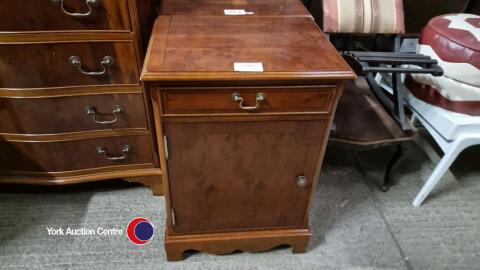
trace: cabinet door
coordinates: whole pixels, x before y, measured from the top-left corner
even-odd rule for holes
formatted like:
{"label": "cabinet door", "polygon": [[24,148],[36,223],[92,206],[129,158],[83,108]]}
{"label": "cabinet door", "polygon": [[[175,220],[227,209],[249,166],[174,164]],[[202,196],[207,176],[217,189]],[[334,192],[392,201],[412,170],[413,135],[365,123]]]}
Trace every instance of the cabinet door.
{"label": "cabinet door", "polygon": [[[165,133],[168,137],[169,156],[168,165],[171,202],[175,217],[174,233],[179,234],[279,228],[298,228],[305,227],[304,220],[315,171],[318,165],[324,136],[327,126],[327,120],[309,120],[305,121],[230,122],[194,123],[165,123]],[[299,184],[297,179],[304,175],[307,181],[306,185]]]}

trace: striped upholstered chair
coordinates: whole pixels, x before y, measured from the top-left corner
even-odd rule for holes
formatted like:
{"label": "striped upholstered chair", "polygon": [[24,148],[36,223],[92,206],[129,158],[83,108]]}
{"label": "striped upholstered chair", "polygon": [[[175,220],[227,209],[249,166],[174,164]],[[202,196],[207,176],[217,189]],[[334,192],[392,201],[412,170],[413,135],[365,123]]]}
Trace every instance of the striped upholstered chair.
{"label": "striped upholstered chair", "polygon": [[[393,184],[389,176],[391,169],[401,156],[402,150],[402,142],[413,138],[412,133],[403,126],[401,122],[407,122],[406,119],[396,119],[394,114],[390,114],[382,100],[390,101],[392,98],[382,98],[385,94],[375,81],[375,74],[370,74],[365,78],[360,78],[355,82],[345,84],[344,94],[340,100],[334,122],[334,126],[331,136],[331,141],[338,144],[350,146],[357,146],[359,150],[387,145],[396,145],[397,149],[387,168],[381,189],[385,191]],[[323,31],[330,36],[335,45],[339,34],[347,34],[340,38],[349,45],[348,50],[354,50],[350,36],[358,35],[363,36],[367,34],[377,37],[382,36],[388,36],[395,37],[394,47],[392,51],[400,51],[400,39],[399,34],[405,33],[403,6],[402,0],[323,0]],[[402,105],[397,108],[403,109]]]}
{"label": "striped upholstered chair", "polygon": [[[373,34],[377,37],[381,35],[395,36],[393,52],[353,51],[349,45],[349,52],[343,52],[345,59],[349,62],[356,72],[366,76],[354,82],[346,84],[344,94],[340,100],[334,122],[334,129],[331,137],[332,141],[350,145],[370,146],[376,147],[387,144],[397,144],[397,149],[386,170],[382,190],[386,191],[393,184],[389,176],[390,170],[400,157],[402,152],[402,142],[413,139],[414,130],[405,113],[405,102],[409,96],[400,79],[401,74],[421,75],[431,79],[438,78],[444,73],[435,57],[413,53],[400,53],[400,35],[405,32],[402,0],[323,0],[323,28],[326,33],[357,35]],[[389,75],[392,81],[381,79]],[[352,45],[352,41],[347,39],[347,44]],[[376,48],[381,46],[372,46]]]}
{"label": "striped upholstered chair", "polygon": [[373,34],[400,34],[405,33],[403,4],[403,0],[323,0],[323,30],[327,33],[350,33]]}

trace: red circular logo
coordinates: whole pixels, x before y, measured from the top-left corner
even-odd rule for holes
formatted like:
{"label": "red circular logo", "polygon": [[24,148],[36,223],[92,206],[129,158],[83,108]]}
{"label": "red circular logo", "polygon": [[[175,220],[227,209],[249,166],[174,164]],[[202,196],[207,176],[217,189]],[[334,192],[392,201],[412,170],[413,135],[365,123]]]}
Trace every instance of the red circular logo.
{"label": "red circular logo", "polygon": [[130,221],[130,222],[127,227],[127,236],[129,240],[133,243],[137,245],[144,245],[146,244],[153,238],[154,234],[154,228],[151,222],[145,218],[139,217],[138,217]]}

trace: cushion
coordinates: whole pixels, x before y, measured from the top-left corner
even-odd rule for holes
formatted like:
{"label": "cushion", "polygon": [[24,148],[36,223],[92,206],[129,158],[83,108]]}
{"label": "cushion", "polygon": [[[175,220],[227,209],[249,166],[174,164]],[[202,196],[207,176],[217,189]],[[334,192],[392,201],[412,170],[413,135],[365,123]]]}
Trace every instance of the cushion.
{"label": "cushion", "polygon": [[323,30],[327,33],[370,33],[399,34],[405,31],[404,21],[403,0],[323,0]]}
{"label": "cushion", "polygon": [[444,76],[440,77],[434,77],[430,75],[423,75],[417,74],[412,76],[416,82],[422,84],[422,87],[409,81],[409,88],[414,95],[428,103],[451,111],[473,115],[480,115],[480,16],[471,14],[450,14],[433,18],[423,30],[419,41],[419,45],[417,49],[418,53],[430,56],[438,61],[440,66],[444,69]]}

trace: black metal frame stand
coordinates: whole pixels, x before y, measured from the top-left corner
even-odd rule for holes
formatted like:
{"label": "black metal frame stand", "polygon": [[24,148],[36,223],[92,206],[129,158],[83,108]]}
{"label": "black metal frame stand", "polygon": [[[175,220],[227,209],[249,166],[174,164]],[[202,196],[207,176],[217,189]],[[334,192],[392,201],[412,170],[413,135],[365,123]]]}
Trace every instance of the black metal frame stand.
{"label": "black metal frame stand", "polygon": [[392,180],[391,173],[391,172],[393,168],[401,158],[403,153],[403,143],[399,143],[392,157],[387,166],[383,182],[381,186],[381,191],[386,192],[393,186],[397,183],[396,182]]}
{"label": "black metal frame stand", "polygon": [[[418,54],[406,53],[361,52],[361,51],[342,52],[343,56],[352,67],[358,75],[362,75],[366,76],[368,82],[374,94],[384,107],[404,130],[412,130],[411,125],[406,116],[405,112],[404,101],[407,91],[401,81],[400,74],[431,74],[435,76],[439,76],[443,75],[443,70],[437,65],[437,61],[430,58],[430,57]],[[393,96],[389,96],[375,81],[375,77],[377,73],[387,73],[392,75],[392,82]]]}
{"label": "black metal frame stand", "polygon": [[[358,75],[366,76],[367,81],[373,93],[386,110],[405,132],[411,132],[413,128],[405,113],[404,101],[407,91],[405,87],[401,82],[401,74],[431,74],[434,76],[443,76],[443,71],[436,61],[427,56],[413,53],[400,53],[400,36],[395,36],[395,52],[385,52],[352,51],[342,52],[342,55]],[[400,160],[403,152],[403,148],[402,143],[399,143],[395,152],[387,167],[383,183],[380,189],[385,192],[389,190],[395,183],[391,178],[391,172],[396,163]],[[391,74],[392,78],[392,85],[393,95],[388,95],[378,84],[375,79],[376,73],[384,73]]]}

